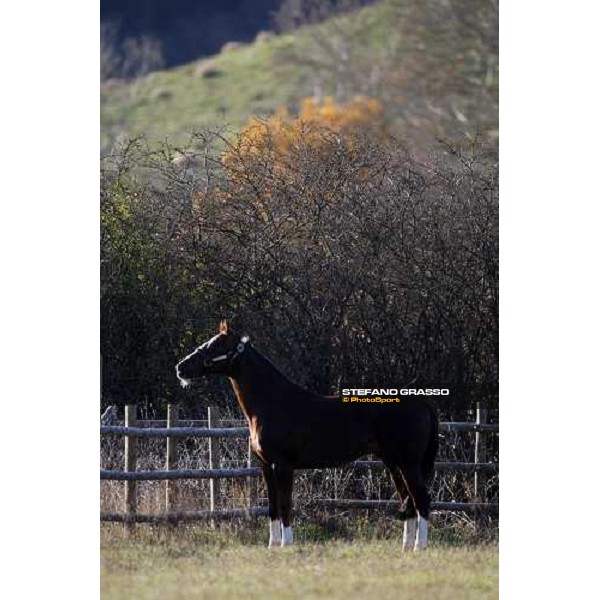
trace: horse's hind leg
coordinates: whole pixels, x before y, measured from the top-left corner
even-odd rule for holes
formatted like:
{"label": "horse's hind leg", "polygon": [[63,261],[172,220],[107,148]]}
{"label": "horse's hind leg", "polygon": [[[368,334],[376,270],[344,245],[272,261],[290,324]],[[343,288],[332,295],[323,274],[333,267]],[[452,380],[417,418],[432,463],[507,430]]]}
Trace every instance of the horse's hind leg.
{"label": "horse's hind leg", "polygon": [[281,545],[282,533],[281,522],[279,512],[279,506],[277,500],[277,488],[272,464],[262,463],[262,469],[264,478],[267,489],[269,504],[269,517],[270,521],[269,548],[273,547],[277,547]]}
{"label": "horse's hind leg", "polygon": [[398,467],[394,464],[387,461],[383,461],[389,471],[397,491],[401,505],[400,512],[401,514],[400,519],[404,522],[403,533],[402,550],[405,551],[413,550],[415,543],[417,531],[417,515],[414,504],[406,486],[404,479]]}
{"label": "horse's hind leg", "polygon": [[419,465],[407,465],[400,468],[401,472],[408,491],[412,499],[418,515],[418,520],[414,550],[421,550],[427,548],[427,537],[428,523],[430,508],[430,500],[421,469]]}
{"label": "horse's hind leg", "polygon": [[293,480],[293,469],[286,467],[276,465],[274,470],[275,482],[277,490],[278,509],[282,522],[282,533],[281,546],[291,545],[293,541],[293,537],[291,523]]}

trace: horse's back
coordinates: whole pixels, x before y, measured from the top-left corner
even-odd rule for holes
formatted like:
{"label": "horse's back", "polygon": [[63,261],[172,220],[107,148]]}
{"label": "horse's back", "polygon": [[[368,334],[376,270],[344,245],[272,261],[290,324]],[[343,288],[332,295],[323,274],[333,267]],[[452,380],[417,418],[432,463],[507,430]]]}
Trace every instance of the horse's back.
{"label": "horse's back", "polygon": [[283,403],[261,423],[260,443],[265,459],[269,462],[282,462],[298,468],[315,468],[340,465],[368,454],[374,454],[398,461],[406,456],[420,463],[426,454],[432,431],[434,413],[426,401],[412,397],[389,403],[346,403],[340,398],[308,395],[301,398],[302,402],[290,402],[287,406]]}

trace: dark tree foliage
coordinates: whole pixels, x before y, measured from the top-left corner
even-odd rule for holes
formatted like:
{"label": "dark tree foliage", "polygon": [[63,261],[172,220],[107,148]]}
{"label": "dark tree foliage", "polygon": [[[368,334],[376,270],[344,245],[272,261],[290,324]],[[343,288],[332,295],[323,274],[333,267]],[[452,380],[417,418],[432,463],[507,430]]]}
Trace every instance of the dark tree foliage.
{"label": "dark tree foliage", "polygon": [[188,149],[148,149],[141,141],[133,142],[102,165],[102,313],[103,405],[133,402],[157,409],[167,400],[218,404],[228,392],[226,381],[209,380],[202,390],[182,393],[175,378],[174,363],[214,333],[219,317],[226,316],[294,380],[315,391],[331,394],[348,385],[450,387],[451,397],[439,404],[446,416],[455,416],[478,400],[497,407],[498,323],[498,186],[496,158],[475,145],[461,149],[442,144],[437,160],[418,164],[393,144],[360,135],[344,136],[322,128],[315,148],[315,130],[299,137],[282,155],[275,144],[253,151],[229,143],[226,167],[219,152],[227,142],[216,134],[195,135]]}
{"label": "dark tree foliage", "polygon": [[101,23],[106,26],[111,25],[117,29],[118,44],[128,39],[132,40],[151,39],[156,41],[162,49],[162,55],[166,65],[170,67],[197,59],[199,57],[218,53],[222,46],[229,41],[250,42],[260,30],[270,29],[271,13],[279,8],[280,0],[168,0],[101,0]]}

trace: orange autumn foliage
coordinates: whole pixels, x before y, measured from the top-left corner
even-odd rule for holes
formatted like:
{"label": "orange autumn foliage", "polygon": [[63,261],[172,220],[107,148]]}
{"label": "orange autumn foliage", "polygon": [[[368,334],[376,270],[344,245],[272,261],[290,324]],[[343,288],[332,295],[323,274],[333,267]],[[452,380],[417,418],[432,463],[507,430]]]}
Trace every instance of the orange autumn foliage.
{"label": "orange autumn foliage", "polygon": [[[282,188],[300,189],[308,172],[307,165],[320,167],[340,160],[340,153],[349,161],[360,160],[361,136],[380,137],[383,133],[382,108],[378,100],[366,98],[357,98],[346,104],[337,104],[332,97],[326,97],[320,105],[311,98],[304,99],[296,117],[290,116],[286,108],[280,109],[272,116],[264,120],[253,117],[221,156],[221,161],[228,179],[228,184],[216,192],[220,201],[232,207],[244,198],[262,220],[268,221],[268,205]],[[333,201],[335,189],[325,186],[318,195],[327,202]],[[358,165],[354,172],[357,180],[361,179],[362,168]]]}
{"label": "orange autumn foliage", "polygon": [[274,161],[279,169],[285,168],[286,158],[294,148],[300,145],[318,153],[327,152],[328,144],[328,134],[333,133],[344,137],[348,143],[352,144],[352,137],[368,130],[381,131],[382,106],[378,100],[369,98],[359,97],[345,104],[337,104],[332,96],[327,96],[321,104],[317,104],[312,98],[304,98],[297,118],[290,116],[286,108],[279,109],[274,115],[264,120],[252,117],[232,145],[222,156],[222,162],[231,175],[239,174],[240,169],[258,161],[268,159]]}

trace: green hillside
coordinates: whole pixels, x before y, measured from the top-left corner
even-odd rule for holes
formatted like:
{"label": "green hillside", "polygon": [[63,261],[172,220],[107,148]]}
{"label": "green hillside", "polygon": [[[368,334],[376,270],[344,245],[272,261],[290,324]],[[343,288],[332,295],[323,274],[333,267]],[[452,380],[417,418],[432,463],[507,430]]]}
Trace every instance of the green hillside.
{"label": "green hillside", "polygon": [[497,136],[498,89],[497,66],[497,16],[490,3],[478,0],[386,0],[380,3],[286,35],[264,35],[249,45],[231,45],[218,55],[176,68],[150,74],[133,81],[108,80],[101,86],[102,151],[106,152],[115,141],[122,137],[144,134],[150,139],[167,139],[176,143],[184,141],[190,132],[206,127],[225,127],[236,131],[252,114],[267,115],[284,106],[294,110],[302,98],[316,94],[332,94],[341,102],[355,95],[371,96],[381,100],[390,130],[417,145],[427,143],[435,137],[482,133],[492,140]]}

